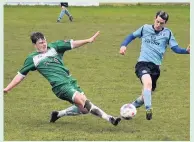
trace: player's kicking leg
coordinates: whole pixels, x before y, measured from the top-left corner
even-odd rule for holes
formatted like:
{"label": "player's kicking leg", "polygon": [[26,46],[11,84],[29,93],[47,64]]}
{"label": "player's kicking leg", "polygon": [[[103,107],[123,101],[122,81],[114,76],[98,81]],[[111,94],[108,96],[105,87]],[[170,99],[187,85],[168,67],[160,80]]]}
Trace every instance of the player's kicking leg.
{"label": "player's kicking leg", "polygon": [[102,110],[98,107],[93,104],[93,103],[86,99],[84,107],[85,108],[92,114],[99,117],[104,119],[108,121],[114,125],[117,126],[120,121],[121,121],[121,118],[119,117],[114,117],[110,115],[109,115]]}
{"label": "player's kicking leg", "polygon": [[[64,116],[68,116],[66,115],[60,115],[60,111],[53,111],[51,114],[50,122],[53,123],[60,118]],[[110,116],[108,120],[110,122],[114,125],[117,126],[115,125],[119,125],[118,124],[121,120],[121,118],[117,117]],[[81,112],[80,114],[82,114]],[[71,116],[73,116],[72,114]]]}
{"label": "player's kicking leg", "polygon": [[51,117],[50,122],[54,122],[58,119],[63,116],[73,116],[82,114],[86,114],[90,112],[92,114],[99,117],[104,119],[111,123],[112,124],[116,126],[121,120],[122,119],[118,117],[114,117],[105,113],[105,112],[88,100],[87,99],[85,95],[78,92],[75,92],[74,96],[74,100],[73,100],[76,105],[61,111],[54,111],[51,113]]}

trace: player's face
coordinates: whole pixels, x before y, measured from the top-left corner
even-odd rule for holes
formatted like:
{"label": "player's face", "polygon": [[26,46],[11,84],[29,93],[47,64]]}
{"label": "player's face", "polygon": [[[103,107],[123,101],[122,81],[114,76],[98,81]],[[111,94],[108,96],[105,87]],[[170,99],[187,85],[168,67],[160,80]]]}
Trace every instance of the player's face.
{"label": "player's face", "polygon": [[47,50],[47,43],[46,39],[40,39],[36,42],[35,47],[36,48],[38,52],[46,52]]}
{"label": "player's face", "polygon": [[161,31],[164,26],[165,26],[166,22],[165,20],[164,20],[159,16],[158,15],[156,19],[155,17],[154,25],[154,29],[157,31]]}

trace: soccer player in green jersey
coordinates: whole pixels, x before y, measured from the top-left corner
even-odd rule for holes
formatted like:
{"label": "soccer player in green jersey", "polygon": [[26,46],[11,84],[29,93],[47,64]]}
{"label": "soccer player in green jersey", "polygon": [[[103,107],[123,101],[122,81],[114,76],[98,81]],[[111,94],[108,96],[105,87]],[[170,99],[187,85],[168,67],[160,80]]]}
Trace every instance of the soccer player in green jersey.
{"label": "soccer player in green jersey", "polygon": [[90,38],[82,40],[60,40],[48,44],[45,37],[42,33],[38,32],[34,32],[31,36],[31,40],[36,50],[27,57],[22,68],[18,72],[18,73],[8,85],[4,90],[4,93],[8,93],[8,92],[22,81],[28,73],[29,71],[33,71],[37,70],[41,74],[48,80],[52,87],[52,90],[57,97],[63,100],[69,101],[73,105],[65,110],[57,111],[52,111],[51,116],[50,122],[54,122],[58,119],[63,116],[71,116],[90,113],[94,115],[104,119],[116,126],[121,120],[119,117],[114,117],[105,113],[105,112],[95,105],[89,100],[87,98],[82,90],[77,83],[77,80],[72,77],[68,69],[65,65],[63,61],[63,56],[66,51],[82,46],[88,43],[92,43],[96,38],[99,34],[99,31]]}

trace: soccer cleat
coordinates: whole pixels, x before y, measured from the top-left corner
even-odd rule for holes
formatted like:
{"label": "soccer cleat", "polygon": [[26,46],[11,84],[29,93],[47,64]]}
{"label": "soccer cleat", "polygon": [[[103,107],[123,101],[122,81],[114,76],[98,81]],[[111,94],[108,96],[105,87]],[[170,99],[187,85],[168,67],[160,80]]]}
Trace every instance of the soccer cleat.
{"label": "soccer cleat", "polygon": [[146,118],[147,120],[151,120],[152,118],[153,111],[152,113],[153,110],[151,109],[153,108],[146,110]]}
{"label": "soccer cleat", "polygon": [[118,124],[121,120],[121,118],[119,117],[110,117],[109,120],[114,126],[117,126]]}
{"label": "soccer cleat", "polygon": [[72,22],[73,21],[73,17],[71,16],[69,16],[69,20]]}
{"label": "soccer cleat", "polygon": [[57,23],[61,22],[59,21],[61,20],[57,20]]}
{"label": "soccer cleat", "polygon": [[51,114],[50,122],[53,123],[61,117],[58,117],[58,113],[60,112],[56,111],[53,111]]}

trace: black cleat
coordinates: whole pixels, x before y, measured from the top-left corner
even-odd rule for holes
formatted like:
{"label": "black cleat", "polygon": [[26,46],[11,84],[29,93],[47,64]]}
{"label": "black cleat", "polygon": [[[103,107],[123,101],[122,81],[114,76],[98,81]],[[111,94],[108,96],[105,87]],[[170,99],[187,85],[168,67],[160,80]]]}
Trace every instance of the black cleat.
{"label": "black cleat", "polygon": [[57,20],[57,23],[61,22],[59,21],[61,20]]}
{"label": "black cleat", "polygon": [[69,20],[72,22],[73,21],[73,17],[71,16],[69,16]]}
{"label": "black cleat", "polygon": [[147,110],[146,111],[146,118],[147,120],[151,120],[152,118],[152,113],[153,115],[152,110],[153,112],[152,108]]}
{"label": "black cleat", "polygon": [[118,124],[121,120],[121,118],[119,117],[110,117],[109,121],[115,126],[119,125]]}
{"label": "black cleat", "polygon": [[56,111],[53,111],[51,114],[50,122],[53,123],[61,117],[58,117],[58,113],[60,112]]}

